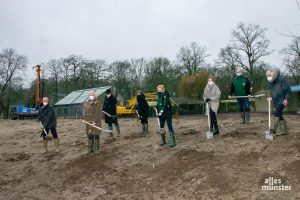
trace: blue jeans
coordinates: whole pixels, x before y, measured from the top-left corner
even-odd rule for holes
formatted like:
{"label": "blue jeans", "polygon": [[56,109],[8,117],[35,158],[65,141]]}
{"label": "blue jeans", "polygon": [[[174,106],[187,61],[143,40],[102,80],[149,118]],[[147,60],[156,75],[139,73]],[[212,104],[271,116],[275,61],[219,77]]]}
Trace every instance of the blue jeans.
{"label": "blue jeans", "polygon": [[249,112],[250,110],[250,103],[248,98],[238,98],[237,100],[239,112],[243,112],[243,113],[245,112]]}
{"label": "blue jeans", "polygon": [[112,124],[116,125],[115,126],[115,127],[119,127],[118,121],[114,121],[116,122],[110,123],[108,125],[110,130],[112,130]]}
{"label": "blue jeans", "polygon": [[163,112],[163,115],[159,118],[160,122],[160,128],[164,128],[165,122],[166,120],[169,131],[173,133],[174,131],[172,124],[172,112],[171,110],[167,110],[167,112],[166,110],[164,114]]}

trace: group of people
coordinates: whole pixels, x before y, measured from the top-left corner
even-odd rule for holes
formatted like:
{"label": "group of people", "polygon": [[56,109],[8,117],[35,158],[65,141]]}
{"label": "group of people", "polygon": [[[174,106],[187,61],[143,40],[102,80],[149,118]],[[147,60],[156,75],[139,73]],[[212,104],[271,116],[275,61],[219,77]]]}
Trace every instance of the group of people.
{"label": "group of people", "polygon": [[[99,149],[101,132],[106,130],[101,128],[102,115],[104,115],[105,121],[108,126],[111,138],[113,135],[113,125],[115,126],[118,138],[121,134],[120,127],[118,121],[116,109],[117,105],[117,101],[110,89],[107,89],[105,98],[102,106],[95,93],[91,91],[87,93],[89,100],[84,119],[89,124],[86,124],[86,131],[88,142],[88,153],[97,152]],[[287,134],[287,124],[283,116],[283,109],[288,105],[290,97],[290,88],[286,80],[278,74],[276,69],[266,71],[266,77],[269,82],[270,94],[268,100],[273,102],[276,120],[272,132],[277,135]],[[249,99],[251,96],[251,83],[247,77],[243,75],[243,69],[239,67],[236,70],[236,77],[232,80],[229,98],[237,98],[238,109],[241,114],[241,124],[250,124],[250,104]],[[176,147],[176,139],[173,127],[172,118],[172,106],[169,92],[165,89],[164,85],[157,85],[157,106],[155,107],[159,121],[160,130],[163,130],[166,122],[169,131],[170,139],[170,147]],[[217,115],[221,93],[214,77],[210,75],[207,80],[207,84],[204,90],[203,97],[208,107],[207,113],[210,118],[210,128],[215,136],[220,133],[217,119]],[[59,145],[56,127],[56,118],[53,108],[48,105],[49,100],[46,96],[43,100],[43,104],[39,114],[39,119],[45,129],[42,134],[43,140],[44,152],[47,152],[47,134],[50,129],[54,139],[55,149],[59,153]],[[136,109],[137,115],[142,125],[142,129],[141,134],[145,136],[149,134],[148,126],[149,106],[145,96],[140,89],[136,93],[137,102]],[[160,132],[161,140],[160,146],[166,145],[167,143],[165,131]]]}

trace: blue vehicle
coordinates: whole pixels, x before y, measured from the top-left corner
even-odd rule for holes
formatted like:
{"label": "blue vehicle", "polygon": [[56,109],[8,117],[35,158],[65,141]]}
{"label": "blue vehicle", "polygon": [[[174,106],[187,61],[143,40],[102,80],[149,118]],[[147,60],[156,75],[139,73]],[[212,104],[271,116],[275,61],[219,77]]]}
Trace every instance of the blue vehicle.
{"label": "blue vehicle", "polygon": [[39,111],[38,109],[27,107],[23,105],[15,105],[10,107],[10,115],[12,120],[28,118],[37,118]]}

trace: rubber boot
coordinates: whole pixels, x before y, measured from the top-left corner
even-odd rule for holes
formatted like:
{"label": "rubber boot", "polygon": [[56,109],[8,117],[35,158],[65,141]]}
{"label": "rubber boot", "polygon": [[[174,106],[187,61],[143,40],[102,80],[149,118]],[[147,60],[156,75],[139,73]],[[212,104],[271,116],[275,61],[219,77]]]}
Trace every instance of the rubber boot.
{"label": "rubber boot", "polygon": [[161,141],[160,146],[162,146],[166,144],[166,141],[165,134],[161,134]]}
{"label": "rubber boot", "polygon": [[93,146],[94,148],[94,139],[92,135],[88,135],[87,138],[88,136],[88,153],[92,153],[94,150]]}
{"label": "rubber boot", "polygon": [[285,120],[280,120],[278,123],[278,127],[276,133],[276,135],[286,135],[287,133],[287,125]]}
{"label": "rubber boot", "polygon": [[100,136],[98,135],[96,135],[94,139],[94,152],[98,151],[100,147]]}
{"label": "rubber boot", "polygon": [[219,130],[217,121],[216,119],[213,123],[214,129],[213,135],[218,135],[219,134]]}
{"label": "rubber boot", "polygon": [[48,151],[47,146],[48,142],[47,139],[43,139],[43,145],[44,149],[43,153],[47,153]]}
{"label": "rubber boot", "polygon": [[279,122],[279,118],[277,117],[276,116],[275,121],[273,129],[273,133],[274,131],[275,135],[278,128]]}
{"label": "rubber boot", "polygon": [[145,134],[148,135],[148,123],[144,124],[145,126]]}
{"label": "rubber boot", "polygon": [[55,138],[54,140],[55,152],[59,153],[57,152],[61,151],[59,149],[59,142],[58,138]]}
{"label": "rubber boot", "polygon": [[249,112],[245,112],[245,121],[248,125],[250,122],[250,112],[248,111]]}
{"label": "rubber boot", "polygon": [[246,123],[245,118],[245,113],[243,112],[241,112],[241,117],[242,121],[241,124],[245,124]]}
{"label": "rubber boot", "polygon": [[[113,132],[110,132],[109,136],[110,134],[110,137],[113,137]],[[109,127],[109,130],[113,131],[113,128],[111,127]]]}
{"label": "rubber boot", "polygon": [[116,126],[117,133],[117,137],[120,137],[121,136],[120,127],[118,126]]}
{"label": "rubber boot", "polygon": [[142,124],[142,130],[140,134],[144,135],[145,133],[145,124]]}
{"label": "rubber boot", "polygon": [[170,131],[170,135],[171,145],[170,143],[169,147],[175,147],[176,145],[176,140],[174,132]]}

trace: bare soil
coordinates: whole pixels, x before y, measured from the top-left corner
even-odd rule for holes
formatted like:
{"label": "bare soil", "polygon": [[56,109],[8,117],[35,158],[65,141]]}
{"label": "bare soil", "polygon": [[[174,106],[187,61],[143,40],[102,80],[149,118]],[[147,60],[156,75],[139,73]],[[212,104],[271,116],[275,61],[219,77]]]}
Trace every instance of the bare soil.
{"label": "bare soil", "polygon": [[[239,123],[239,115],[230,113],[218,115],[221,130],[221,134],[212,140],[206,140],[204,136],[207,129],[207,121],[205,116],[184,116],[174,119],[174,126],[178,144],[175,148],[159,147],[160,137],[157,133],[156,118],[149,118],[150,137],[142,137],[139,133],[142,125],[133,118],[120,118],[122,137],[110,138],[106,132],[101,135],[100,153],[94,154],[87,154],[87,139],[85,133],[84,126],[79,119],[58,119],[58,130],[61,152],[55,154],[53,141],[49,141],[49,153],[42,154],[42,144],[39,124],[34,120],[0,120],[0,199],[91,199],[185,199],[300,199],[300,115],[286,115],[290,133],[285,136],[277,136],[274,141],[268,141],[264,138],[267,127],[267,114],[252,114],[252,124],[244,125]],[[291,186],[291,191],[262,191],[264,180],[270,177],[280,179],[284,185]]]}

